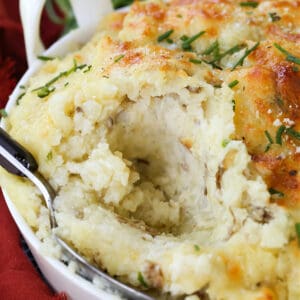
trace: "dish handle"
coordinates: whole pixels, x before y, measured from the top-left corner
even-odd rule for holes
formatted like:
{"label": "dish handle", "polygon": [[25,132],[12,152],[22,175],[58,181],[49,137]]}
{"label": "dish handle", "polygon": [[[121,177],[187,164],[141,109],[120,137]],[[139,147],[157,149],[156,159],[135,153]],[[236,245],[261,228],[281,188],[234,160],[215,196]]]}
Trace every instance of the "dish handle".
{"label": "dish handle", "polygon": [[[42,13],[46,0],[20,0],[20,12],[24,34],[25,43],[28,66],[31,66],[37,58],[37,56],[44,52],[45,49],[40,37],[40,22]],[[110,0],[70,0],[77,22],[79,27],[96,27],[101,17],[102,16],[112,11],[112,5]]]}

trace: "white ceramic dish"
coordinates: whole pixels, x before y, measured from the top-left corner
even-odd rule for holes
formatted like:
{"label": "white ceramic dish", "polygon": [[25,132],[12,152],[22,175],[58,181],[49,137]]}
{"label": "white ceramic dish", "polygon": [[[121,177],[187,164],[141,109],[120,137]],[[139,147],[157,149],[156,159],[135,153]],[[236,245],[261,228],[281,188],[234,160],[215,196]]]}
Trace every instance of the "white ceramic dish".
{"label": "white ceramic dish", "polygon": [[[4,196],[10,212],[29,247],[38,265],[48,282],[56,292],[64,292],[73,300],[83,300],[87,299],[92,300],[114,300],[120,298],[101,289],[79,276],[75,274],[61,262],[44,254],[41,249],[41,243],[19,213],[11,200],[4,190]],[[35,58],[42,46],[39,41],[38,32],[35,31],[27,36],[27,56],[30,66],[28,70],[24,75],[18,84],[10,97],[6,107],[8,113],[15,104],[20,92],[20,85],[26,85],[31,76],[41,67],[42,62],[36,60]],[[94,26],[83,26],[78,29],[73,31],[57,42],[42,54],[50,56],[62,56],[69,52],[76,49],[81,45],[88,41],[94,30]],[[28,47],[29,41],[38,43]],[[35,13],[39,14],[41,12],[37,10]],[[5,121],[2,125],[5,129]],[[80,3],[78,0],[72,1]],[[82,25],[88,25],[83,22]],[[30,1],[33,3],[37,0]]]}

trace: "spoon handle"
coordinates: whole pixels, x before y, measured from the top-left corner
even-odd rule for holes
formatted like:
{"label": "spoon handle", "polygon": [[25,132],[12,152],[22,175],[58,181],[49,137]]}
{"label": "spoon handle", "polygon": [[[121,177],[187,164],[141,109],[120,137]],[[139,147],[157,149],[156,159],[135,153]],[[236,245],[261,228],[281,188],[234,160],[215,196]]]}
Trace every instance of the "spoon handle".
{"label": "spoon handle", "polygon": [[[42,13],[46,0],[20,0],[20,12],[24,34],[25,45],[28,65],[31,66],[37,58],[37,56],[43,53],[45,49],[40,37],[40,25]],[[79,28],[86,27],[91,27],[95,28],[99,22],[100,19],[106,14],[112,11],[112,5],[110,0],[70,0]]]}
{"label": "spoon handle", "polygon": [[18,142],[14,140],[0,127],[0,165],[9,172],[16,175],[21,176],[25,176],[20,170],[20,169],[15,166],[7,159],[8,153],[21,163],[24,167],[32,172],[36,171],[38,167],[37,163],[32,155],[22,146]]}

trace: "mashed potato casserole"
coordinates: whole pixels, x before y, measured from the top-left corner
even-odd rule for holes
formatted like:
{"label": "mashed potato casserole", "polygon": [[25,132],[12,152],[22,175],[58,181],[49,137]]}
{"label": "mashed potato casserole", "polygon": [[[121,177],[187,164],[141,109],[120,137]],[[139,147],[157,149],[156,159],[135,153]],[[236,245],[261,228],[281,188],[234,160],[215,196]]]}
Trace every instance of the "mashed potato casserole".
{"label": "mashed potato casserole", "polygon": [[[56,189],[55,209],[58,224],[57,233],[85,257],[120,280],[146,291],[155,291],[157,295],[174,295],[180,299],[253,300],[300,300],[300,250],[297,233],[300,234],[300,128],[300,1],[168,0],[135,1],[128,12],[118,12],[107,16],[92,39],[81,50],[46,62],[26,88],[26,94],[9,113],[7,120],[9,133],[33,153],[39,164],[39,170]],[[59,250],[50,236],[48,213],[38,191],[27,181],[1,171],[1,182],[22,215],[53,255],[59,256]]]}

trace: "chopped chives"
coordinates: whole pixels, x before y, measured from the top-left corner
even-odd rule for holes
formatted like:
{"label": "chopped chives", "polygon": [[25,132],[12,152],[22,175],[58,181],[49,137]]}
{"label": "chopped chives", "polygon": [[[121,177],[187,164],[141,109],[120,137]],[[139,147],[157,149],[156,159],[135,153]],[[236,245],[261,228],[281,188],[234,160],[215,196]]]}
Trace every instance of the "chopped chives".
{"label": "chopped chives", "polygon": [[249,1],[247,2],[240,2],[240,6],[243,7],[250,7],[255,8],[260,4],[257,2],[253,1]]}
{"label": "chopped chives", "polygon": [[295,131],[293,128],[287,128],[286,131],[286,133],[290,136],[299,140],[300,140],[300,132]]}
{"label": "chopped chives", "polygon": [[53,154],[51,150],[47,155],[47,157],[46,157],[48,161],[51,160],[52,160],[53,156]]}
{"label": "chopped chives", "polygon": [[6,118],[8,115],[5,109],[0,109],[0,114],[1,118]]}
{"label": "chopped chives", "polygon": [[231,55],[239,51],[243,48],[243,45],[236,45],[234,46],[223,53],[218,55],[215,59],[209,62],[210,64],[213,63],[220,61],[221,59],[228,55]]}
{"label": "chopped chives", "polygon": [[274,142],[270,134],[266,129],[264,132],[266,137],[267,137],[268,140],[270,144],[273,144]]}
{"label": "chopped chives", "polygon": [[282,135],[286,129],[287,128],[283,125],[281,125],[278,129],[276,133],[276,135],[275,139],[277,144],[282,145]]}
{"label": "chopped chives", "polygon": [[204,31],[202,31],[189,38],[184,41],[183,41],[182,45],[182,49],[185,50],[190,50],[191,48],[191,43],[192,43],[206,32]]}
{"label": "chopped chives", "polygon": [[230,88],[232,88],[236,86],[237,84],[238,86],[239,81],[237,80],[235,80],[231,82],[228,84],[229,89]]}
{"label": "chopped chives", "polygon": [[196,252],[200,251],[200,247],[196,244],[194,246],[195,251],[198,251]]}
{"label": "chopped chives", "polygon": [[124,58],[125,55],[123,54],[119,55],[118,56],[114,58],[114,63],[116,63],[120,61],[120,60]]}
{"label": "chopped chives", "polygon": [[24,93],[21,93],[18,97],[16,101],[16,104],[19,105],[21,99],[25,96],[26,92],[22,92]]}
{"label": "chopped chives", "polygon": [[300,58],[296,57],[289,52],[278,44],[276,43],[272,44],[281,52],[286,55],[286,60],[294,63],[300,65]]}
{"label": "chopped chives", "polygon": [[244,61],[246,57],[258,47],[260,43],[258,41],[252,48],[248,49],[247,48],[244,54],[237,62],[232,68],[231,70],[233,71],[236,67],[240,65],[242,66]]}
{"label": "chopped chives", "polygon": [[219,47],[219,44],[217,40],[212,44],[208,47],[208,48],[204,50],[202,54],[204,55],[208,55],[212,53],[215,49]]}
{"label": "chopped chives", "polygon": [[233,107],[232,105],[233,112],[235,112],[236,103],[235,99],[232,99],[232,103]]}
{"label": "chopped chives", "polygon": [[300,58],[298,58],[292,55],[288,55],[286,58],[286,60],[294,63],[300,65]]}
{"label": "chopped chives", "polygon": [[164,33],[157,38],[157,41],[160,42],[170,37],[170,35],[175,31],[172,29],[170,30],[169,30]]}
{"label": "chopped chives", "polygon": [[37,94],[39,98],[44,98],[48,96],[50,94],[55,91],[55,87],[51,87],[46,86],[42,87],[42,88],[38,90]]}
{"label": "chopped chives", "polygon": [[273,195],[277,196],[281,198],[284,197],[284,193],[273,188],[271,188],[268,190],[271,195]]}
{"label": "chopped chives", "polygon": [[189,37],[186,35],[184,35],[180,37],[181,42],[182,41],[186,41]]}
{"label": "chopped chives", "polygon": [[50,61],[55,59],[55,57],[46,56],[40,55],[36,57],[38,58],[38,59],[42,61]]}
{"label": "chopped chives", "polygon": [[281,18],[282,17],[278,16],[276,12],[273,12],[268,14],[270,17],[272,22],[275,22],[280,20]]}
{"label": "chopped chives", "polygon": [[222,147],[224,148],[229,144],[231,140],[227,139],[224,139],[222,142]]}
{"label": "chopped chives", "polygon": [[198,59],[191,58],[188,60],[192,63],[197,64],[201,64],[202,62],[202,61]]}
{"label": "chopped chives", "polygon": [[25,89],[27,88],[23,85],[20,85],[19,88],[21,89]]}
{"label": "chopped chives", "polygon": [[140,284],[146,288],[148,288],[148,285],[144,279],[144,278],[141,272],[138,272],[138,277],[137,278]]}
{"label": "chopped chives", "polygon": [[132,2],[133,4],[133,0],[111,0],[112,4],[114,9],[120,8],[131,4]]}
{"label": "chopped chives", "polygon": [[269,143],[269,145],[268,143],[264,151],[265,153],[269,151],[272,145],[272,144]]}
{"label": "chopped chives", "polygon": [[77,62],[74,58],[73,65],[73,67],[66,71],[64,71],[60,73],[52,79],[45,84],[45,85],[32,90],[32,92],[38,91],[37,92],[38,97],[42,98],[47,97],[50,93],[54,92],[55,88],[50,86],[63,77],[67,77],[68,76],[72,73],[82,69],[86,67],[86,64],[78,65],[77,66]]}
{"label": "chopped chives", "polygon": [[90,71],[92,67],[92,65],[88,65],[87,68],[82,72],[85,73],[86,73]]}

